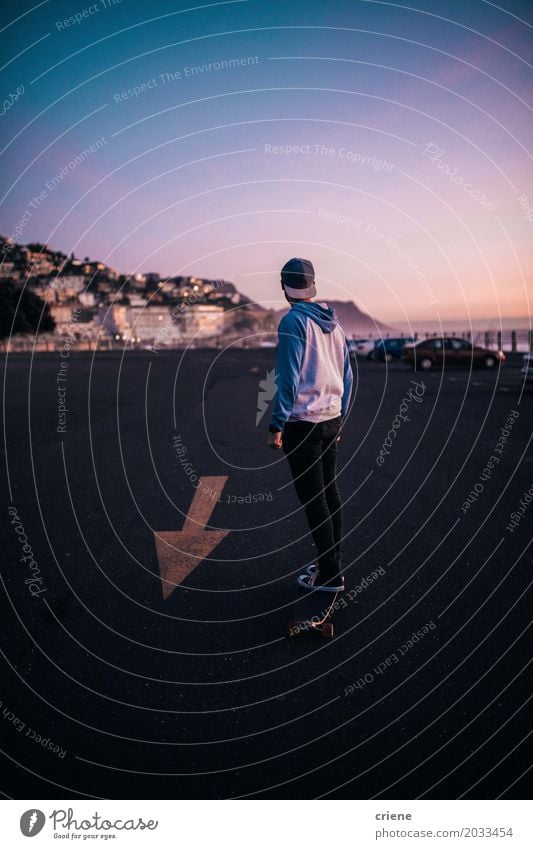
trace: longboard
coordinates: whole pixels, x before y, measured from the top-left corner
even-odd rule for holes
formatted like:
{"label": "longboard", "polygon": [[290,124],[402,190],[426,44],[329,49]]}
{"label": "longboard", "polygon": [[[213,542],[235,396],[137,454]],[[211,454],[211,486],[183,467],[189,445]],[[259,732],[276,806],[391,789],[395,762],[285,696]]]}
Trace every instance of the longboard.
{"label": "longboard", "polygon": [[327,621],[333,610],[339,593],[330,594],[319,590],[310,590],[293,605],[293,618],[289,625],[289,637],[295,637],[311,633],[318,634],[327,639],[332,639],[334,632],[333,623]]}

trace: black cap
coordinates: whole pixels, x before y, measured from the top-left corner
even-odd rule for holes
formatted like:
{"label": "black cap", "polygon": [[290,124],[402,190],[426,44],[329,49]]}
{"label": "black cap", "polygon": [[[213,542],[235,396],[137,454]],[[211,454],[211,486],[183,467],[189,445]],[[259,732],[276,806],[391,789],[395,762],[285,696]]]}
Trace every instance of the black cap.
{"label": "black cap", "polygon": [[313,264],[310,260],[299,258],[292,258],[285,264],[281,270],[281,284],[287,296],[295,300],[300,299],[312,298],[316,296],[315,275]]}

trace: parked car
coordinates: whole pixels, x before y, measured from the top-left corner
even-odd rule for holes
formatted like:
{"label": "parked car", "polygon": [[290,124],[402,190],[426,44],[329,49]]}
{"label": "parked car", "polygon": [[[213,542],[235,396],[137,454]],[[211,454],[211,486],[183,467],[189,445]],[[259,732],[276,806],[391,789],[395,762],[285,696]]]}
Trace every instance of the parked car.
{"label": "parked car", "polygon": [[404,361],[418,370],[428,370],[436,366],[453,366],[494,368],[505,360],[505,354],[501,350],[495,351],[472,344],[467,340],[455,337],[440,337],[427,339],[406,347],[403,356]]}
{"label": "parked car", "polygon": [[533,381],[533,353],[523,355],[523,364],[521,372],[523,376],[525,381]]}
{"label": "parked car", "polygon": [[373,349],[368,353],[367,358],[372,360],[376,360],[382,362],[389,362],[395,358],[402,359],[405,346],[414,342],[413,337],[394,337],[392,338],[382,338],[377,341]]}
{"label": "parked car", "polygon": [[372,350],[375,344],[375,340],[364,338],[359,338],[357,339],[347,339],[348,350],[351,356],[357,356],[355,355],[365,356]]}

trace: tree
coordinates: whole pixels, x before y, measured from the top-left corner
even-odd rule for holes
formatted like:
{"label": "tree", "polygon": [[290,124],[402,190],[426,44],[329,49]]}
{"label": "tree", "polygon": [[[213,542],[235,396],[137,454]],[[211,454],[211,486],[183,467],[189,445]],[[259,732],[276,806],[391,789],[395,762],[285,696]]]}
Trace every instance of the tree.
{"label": "tree", "polygon": [[22,290],[12,281],[7,280],[0,283],[0,340],[5,340],[10,334],[52,332],[55,327],[55,322],[50,312],[50,306],[32,291],[26,287]]}

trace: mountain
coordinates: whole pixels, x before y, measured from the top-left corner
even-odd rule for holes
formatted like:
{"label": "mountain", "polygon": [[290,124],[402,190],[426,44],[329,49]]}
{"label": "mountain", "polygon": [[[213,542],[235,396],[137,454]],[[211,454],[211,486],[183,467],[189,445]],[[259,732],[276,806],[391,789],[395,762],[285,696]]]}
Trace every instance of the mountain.
{"label": "mountain", "polygon": [[[369,315],[361,310],[353,301],[345,301],[327,300],[328,306],[335,309],[339,322],[348,338],[355,336],[361,336],[371,334],[375,336],[386,333],[395,332],[395,328],[389,326],[373,318]],[[273,313],[277,323],[288,310],[288,308]]]}

